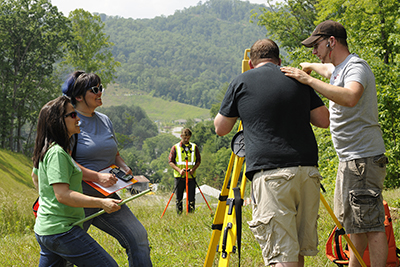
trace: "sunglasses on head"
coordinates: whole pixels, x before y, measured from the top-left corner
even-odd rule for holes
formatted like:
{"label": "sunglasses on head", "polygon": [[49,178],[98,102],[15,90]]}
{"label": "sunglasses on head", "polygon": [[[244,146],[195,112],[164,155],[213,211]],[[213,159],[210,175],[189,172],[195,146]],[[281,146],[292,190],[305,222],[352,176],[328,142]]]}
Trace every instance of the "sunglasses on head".
{"label": "sunglasses on head", "polygon": [[99,86],[94,86],[88,89],[91,90],[94,94],[98,94],[99,92],[102,93],[104,89],[102,85],[101,83]]}
{"label": "sunglasses on head", "polygon": [[69,113],[63,116],[65,117],[65,118],[69,116],[73,119],[75,119],[77,117],[77,113],[78,112],[74,111]]}

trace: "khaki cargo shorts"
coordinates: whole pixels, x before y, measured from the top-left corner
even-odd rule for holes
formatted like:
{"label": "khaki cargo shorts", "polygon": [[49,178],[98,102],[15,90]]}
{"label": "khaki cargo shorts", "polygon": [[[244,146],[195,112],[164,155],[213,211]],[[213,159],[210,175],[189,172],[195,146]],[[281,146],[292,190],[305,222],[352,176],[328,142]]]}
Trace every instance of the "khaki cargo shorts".
{"label": "khaki cargo shorts", "polygon": [[384,222],[385,216],[382,193],[383,185],[386,174],[386,166],[387,160],[386,156],[382,154],[374,157],[364,158],[343,162],[339,162],[336,183],[334,201],[334,213],[345,229],[347,234],[356,233],[362,233],[378,231],[385,232]]}
{"label": "khaki cargo shorts", "polygon": [[248,222],[249,226],[260,245],[266,266],[280,262],[298,262],[298,255],[309,256],[315,256],[318,252],[317,248],[318,244],[317,223],[320,197],[319,193],[321,176],[316,167],[307,167],[298,166],[257,172],[253,177],[251,194],[253,203],[253,216],[252,221]]}

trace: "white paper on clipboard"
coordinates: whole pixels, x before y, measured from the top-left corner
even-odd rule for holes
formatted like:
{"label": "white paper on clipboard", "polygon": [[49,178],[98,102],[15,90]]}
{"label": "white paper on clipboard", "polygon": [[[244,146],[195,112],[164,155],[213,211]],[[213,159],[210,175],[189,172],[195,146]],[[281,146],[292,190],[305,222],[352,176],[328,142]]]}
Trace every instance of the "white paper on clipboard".
{"label": "white paper on clipboard", "polygon": [[[108,187],[104,187],[101,185],[95,182],[84,181],[94,188],[100,192],[104,195],[107,196],[118,191],[131,185],[137,182],[137,180],[133,179],[128,182],[126,182],[120,179],[118,179],[117,183],[112,186]],[[111,166],[100,171],[98,172],[103,173],[109,173],[112,168],[119,168],[115,165],[111,165]]]}

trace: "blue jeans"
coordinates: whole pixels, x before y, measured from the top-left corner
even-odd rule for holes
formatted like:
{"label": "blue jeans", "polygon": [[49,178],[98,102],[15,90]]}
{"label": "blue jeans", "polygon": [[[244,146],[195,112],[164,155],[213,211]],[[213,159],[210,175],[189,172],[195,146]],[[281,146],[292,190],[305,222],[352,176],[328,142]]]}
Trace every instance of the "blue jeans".
{"label": "blue jeans", "polygon": [[[110,214],[106,213],[103,214],[85,222],[83,226],[86,231],[89,228],[91,224],[114,237],[118,240],[122,247],[126,249],[127,254],[130,267],[151,267],[152,265],[150,257],[150,249],[146,230],[144,227],[131,211],[125,203],[119,210]],[[89,216],[94,213],[95,213],[101,210],[97,208],[85,208],[85,217]]]}
{"label": "blue jeans", "polygon": [[119,266],[112,257],[88,234],[81,228],[76,226],[64,233],[59,234],[42,236],[35,234],[37,240],[41,248],[39,267],[52,267],[65,266],[67,261],[67,260],[78,266]]}

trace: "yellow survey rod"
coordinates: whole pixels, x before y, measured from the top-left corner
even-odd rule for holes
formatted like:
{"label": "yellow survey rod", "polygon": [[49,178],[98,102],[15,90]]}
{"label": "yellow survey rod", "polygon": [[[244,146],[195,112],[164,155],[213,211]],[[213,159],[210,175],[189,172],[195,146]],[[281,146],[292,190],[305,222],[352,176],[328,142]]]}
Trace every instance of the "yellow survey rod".
{"label": "yellow survey rod", "polygon": [[[336,217],[329,205],[326,201],[322,193],[320,191],[320,198],[322,202],[334,221],[338,229],[339,230],[341,230],[343,228],[341,224]],[[353,252],[358,260],[362,267],[367,267],[365,263],[347,234],[345,233],[343,236],[351,248]]]}

